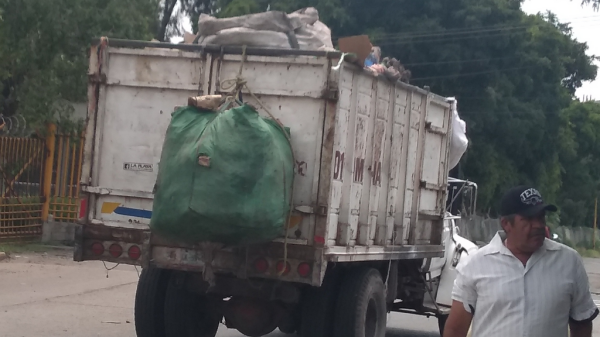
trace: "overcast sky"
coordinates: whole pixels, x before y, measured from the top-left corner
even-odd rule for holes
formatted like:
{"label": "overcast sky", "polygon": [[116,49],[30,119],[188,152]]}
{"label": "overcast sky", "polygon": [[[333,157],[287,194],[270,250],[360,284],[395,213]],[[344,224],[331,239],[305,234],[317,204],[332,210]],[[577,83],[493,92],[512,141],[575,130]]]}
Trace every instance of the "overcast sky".
{"label": "overcast sky", "polygon": [[[526,13],[533,14],[540,12],[550,11],[557,15],[561,22],[571,22],[574,37],[579,41],[588,43],[588,54],[600,56],[600,36],[599,32],[600,24],[600,13],[593,11],[592,7],[587,5],[582,8],[580,0],[526,0],[522,8]],[[597,81],[584,83],[583,87],[578,90],[576,94],[580,99],[584,96],[591,96],[599,101],[600,97],[600,81],[596,80]],[[600,66],[599,62],[595,63]]]}
{"label": "overcast sky", "polygon": [[[587,42],[589,48],[587,54],[600,56],[600,12],[594,12],[591,6],[587,6],[581,7],[581,0],[525,0],[522,9],[529,14],[535,14],[542,12],[550,11],[556,14],[561,22],[570,22],[573,29],[574,36],[578,41]],[[584,83],[583,87],[578,90],[576,94],[580,98],[586,96],[590,96],[595,99],[600,100],[600,80],[595,80],[597,81]],[[184,20],[184,27],[191,32],[191,25],[189,20]],[[180,41],[181,37],[174,37],[172,41]],[[600,67],[600,62],[596,62]]]}

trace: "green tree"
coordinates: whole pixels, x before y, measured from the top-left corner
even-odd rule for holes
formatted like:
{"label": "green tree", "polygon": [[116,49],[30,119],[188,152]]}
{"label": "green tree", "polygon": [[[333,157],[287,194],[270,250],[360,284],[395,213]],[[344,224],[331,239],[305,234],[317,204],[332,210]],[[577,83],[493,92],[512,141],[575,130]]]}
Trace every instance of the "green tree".
{"label": "green tree", "polygon": [[595,10],[598,10],[600,7],[600,0],[582,0],[582,5],[592,5]]}
{"label": "green tree", "polygon": [[561,206],[561,224],[568,226],[584,226],[591,227],[593,223],[594,201],[600,194],[600,104],[593,102],[582,103],[575,100],[568,108],[564,109],[561,115],[562,123],[559,135],[562,186],[558,201]]}
{"label": "green tree", "polygon": [[131,0],[127,1],[111,0],[0,0],[0,10],[2,17],[0,24],[0,102],[0,114],[8,116],[20,113],[34,129],[47,122],[69,114],[70,106],[67,102],[80,102],[85,101],[87,82],[86,72],[88,59],[88,51],[93,37],[108,36],[115,38],[142,39],[151,39],[156,23],[158,0]]}

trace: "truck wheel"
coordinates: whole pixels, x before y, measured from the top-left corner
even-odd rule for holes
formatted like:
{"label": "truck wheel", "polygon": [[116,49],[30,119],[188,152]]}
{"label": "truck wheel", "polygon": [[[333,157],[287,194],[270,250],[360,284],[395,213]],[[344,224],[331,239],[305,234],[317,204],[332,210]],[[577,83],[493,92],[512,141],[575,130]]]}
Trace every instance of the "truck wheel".
{"label": "truck wheel", "polygon": [[164,312],[166,337],[215,337],[222,317],[214,311],[216,305],[211,306],[208,297],[193,293],[185,289],[182,285],[178,284],[176,274],[173,274],[168,284],[166,294]]}
{"label": "truck wheel", "polygon": [[150,267],[142,270],[138,283],[136,292],[134,308],[134,320],[136,333],[137,337],[165,337],[164,312],[164,306],[166,290],[169,278],[169,271],[154,267]]}
{"label": "truck wheel", "polygon": [[440,334],[441,337],[443,337],[444,328],[449,315],[440,315],[436,318],[438,318],[438,323]]}
{"label": "truck wheel", "polygon": [[341,271],[330,267],[327,271],[321,287],[310,287],[305,289],[302,300],[300,334],[303,337],[331,337],[333,332],[335,308],[339,286],[339,281],[341,277]]}
{"label": "truck wheel", "polygon": [[337,303],[335,323],[334,337],[384,337],[386,333],[387,308],[386,304],[385,287],[381,275],[377,270],[370,268],[361,268],[350,271],[344,278],[341,287]]}

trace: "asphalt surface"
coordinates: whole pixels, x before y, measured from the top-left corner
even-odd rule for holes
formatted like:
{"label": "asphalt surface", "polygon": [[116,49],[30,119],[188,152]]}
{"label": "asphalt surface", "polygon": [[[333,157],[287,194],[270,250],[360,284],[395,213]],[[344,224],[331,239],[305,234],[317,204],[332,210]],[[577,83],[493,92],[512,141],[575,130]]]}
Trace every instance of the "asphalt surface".
{"label": "asphalt surface", "polygon": [[[71,261],[70,251],[52,251],[44,254],[36,253],[13,255],[10,259],[0,262],[0,337],[73,337],[90,336],[135,337],[133,321],[133,304],[138,275],[137,270],[131,266],[119,266],[107,272],[102,262],[90,262],[78,263]],[[436,319],[404,314],[389,314],[388,319],[388,337],[439,337]],[[600,259],[586,259],[585,263],[590,277],[591,289],[600,305]],[[222,337],[242,337],[241,333],[221,327],[217,336]],[[600,336],[600,321],[594,327],[594,335]],[[269,337],[290,337],[281,333],[273,332]]]}

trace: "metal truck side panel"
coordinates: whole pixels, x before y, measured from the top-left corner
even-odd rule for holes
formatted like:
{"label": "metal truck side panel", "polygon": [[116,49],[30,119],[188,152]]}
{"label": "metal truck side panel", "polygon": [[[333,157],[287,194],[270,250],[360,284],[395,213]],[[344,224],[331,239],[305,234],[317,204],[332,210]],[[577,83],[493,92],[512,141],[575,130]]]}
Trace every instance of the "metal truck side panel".
{"label": "metal truck side panel", "polygon": [[327,246],[332,247],[327,252],[331,254],[346,246],[346,251],[360,252],[364,246],[383,253],[383,248],[392,245],[439,245],[444,211],[446,176],[446,154],[449,138],[450,112],[446,101],[425,91],[409,86],[393,84],[384,79],[375,77],[354,66],[346,64],[341,67],[339,78],[339,97],[331,164],[333,168],[329,174],[331,181],[329,198]]}

